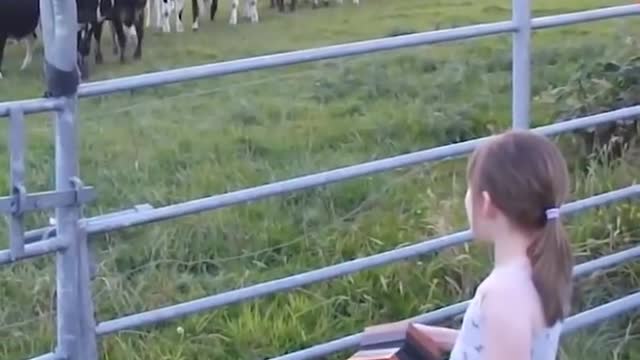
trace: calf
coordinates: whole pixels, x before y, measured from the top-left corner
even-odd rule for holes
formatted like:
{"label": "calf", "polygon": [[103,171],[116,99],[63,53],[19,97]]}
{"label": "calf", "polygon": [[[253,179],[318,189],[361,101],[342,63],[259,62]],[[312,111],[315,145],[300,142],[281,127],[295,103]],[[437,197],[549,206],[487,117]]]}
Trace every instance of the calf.
{"label": "calf", "polygon": [[20,69],[23,70],[31,63],[32,59],[34,41],[36,37],[35,32],[38,25],[40,16],[38,0],[0,0],[0,79],[3,77],[1,72],[4,50],[8,40],[12,39],[26,44],[26,54]]}

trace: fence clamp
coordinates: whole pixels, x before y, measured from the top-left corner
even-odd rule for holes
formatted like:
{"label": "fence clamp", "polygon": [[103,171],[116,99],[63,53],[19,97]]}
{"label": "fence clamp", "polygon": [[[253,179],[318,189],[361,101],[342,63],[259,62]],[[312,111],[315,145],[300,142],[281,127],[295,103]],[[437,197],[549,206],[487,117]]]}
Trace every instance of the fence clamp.
{"label": "fence clamp", "polygon": [[26,189],[23,184],[15,184],[13,187],[13,195],[12,193],[10,208],[11,206],[11,214],[14,216],[22,216],[25,212],[25,206],[27,203],[27,193]]}
{"label": "fence clamp", "polygon": [[85,187],[83,181],[78,177],[72,177],[70,180],[75,192],[74,201],[75,204],[84,204],[94,200],[96,196],[94,191],[90,188]]}
{"label": "fence clamp", "polygon": [[23,184],[19,183],[13,186],[13,188],[10,207],[11,207],[11,217],[9,226],[10,236],[10,257],[12,261],[16,261],[24,255],[24,249],[25,245],[24,236],[24,229],[23,216],[25,212],[24,210],[24,206],[27,200],[27,191]]}

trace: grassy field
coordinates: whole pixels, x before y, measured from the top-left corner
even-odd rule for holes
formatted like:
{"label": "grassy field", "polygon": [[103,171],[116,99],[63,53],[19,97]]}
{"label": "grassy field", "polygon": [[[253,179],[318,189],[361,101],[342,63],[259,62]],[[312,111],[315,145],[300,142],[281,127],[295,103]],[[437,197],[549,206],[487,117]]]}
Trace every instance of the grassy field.
{"label": "grassy field", "polygon": [[[159,206],[494,133],[509,127],[511,110],[510,37],[505,35],[476,41],[426,47],[212,79],[82,101],[79,107],[82,179],[97,188],[99,199],[85,211],[89,216],[147,203]],[[182,219],[114,233],[95,239],[99,270],[94,291],[100,321],[188,300],[384,251],[466,228],[463,205],[465,163],[463,159],[406,169]],[[102,342],[103,359],[251,359],[272,357],[358,331],[367,325],[406,318],[470,297],[478,281],[490,270],[488,252],[472,247],[463,247],[409,261],[157,326],[106,337]],[[345,1],[345,6],[314,10],[305,5],[297,13],[281,15],[262,4],[261,24],[227,25],[228,3],[224,0],[217,23],[205,23],[199,33],[165,34],[148,31],[142,61],[119,65],[105,42],[106,64],[93,68],[93,80],[323,45],[509,18],[510,1],[366,0],[358,8]],[[1,270],[0,280],[0,359],[20,359],[52,350],[52,303],[55,280],[51,259],[37,259]],[[615,59],[636,51],[637,20],[620,19],[535,33],[534,94],[566,83],[582,64]],[[568,221],[579,262],[640,244],[640,206],[627,202],[583,214]],[[564,340],[562,359],[635,359],[640,357],[640,325],[638,312]],[[640,174],[640,158],[636,147],[620,160],[606,166],[592,164],[587,171],[572,164],[574,199],[634,184]],[[579,282],[575,311],[630,293],[640,286],[638,264],[596,274]],[[34,116],[29,120],[28,187],[32,192],[52,187],[53,153],[51,125],[46,117]],[[15,46],[7,50],[0,100],[39,96],[43,92],[38,53],[31,69],[17,73],[23,52]],[[611,0],[533,1],[536,16],[625,3]],[[532,104],[535,125],[550,123],[557,108],[537,100]],[[575,165],[577,159],[570,135],[560,139]],[[43,215],[31,219],[33,226],[45,224]],[[1,153],[0,168],[9,168],[6,154]],[[8,176],[0,177],[0,188],[8,189]],[[3,248],[6,243],[6,228],[1,229]]]}

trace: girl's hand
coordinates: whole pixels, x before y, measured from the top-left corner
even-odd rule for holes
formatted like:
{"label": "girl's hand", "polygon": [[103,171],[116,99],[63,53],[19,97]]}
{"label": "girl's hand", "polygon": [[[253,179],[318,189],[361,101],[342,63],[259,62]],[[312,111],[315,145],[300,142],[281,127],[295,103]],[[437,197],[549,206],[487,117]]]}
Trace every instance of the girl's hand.
{"label": "girl's hand", "polygon": [[448,328],[432,326],[424,325],[415,323],[414,325],[420,332],[429,337],[437,344],[441,351],[447,352],[451,351],[455,343],[458,336],[458,330]]}

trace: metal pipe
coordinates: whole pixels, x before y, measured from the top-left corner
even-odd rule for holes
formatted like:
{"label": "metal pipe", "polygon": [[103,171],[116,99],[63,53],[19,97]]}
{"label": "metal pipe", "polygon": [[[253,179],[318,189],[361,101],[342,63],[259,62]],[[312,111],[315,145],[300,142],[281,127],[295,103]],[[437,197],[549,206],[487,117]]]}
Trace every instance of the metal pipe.
{"label": "metal pipe", "polygon": [[[395,37],[371,40],[283,53],[191,67],[132,76],[84,84],[80,87],[79,96],[84,97],[105,95],[110,93],[137,89],[211,77],[228,75],[237,73],[304,63],[389,50],[486,36],[515,31],[517,26],[510,21],[468,26],[451,29],[426,32]],[[614,17],[633,15],[640,13],[640,5],[627,5],[560,15],[544,17],[532,20],[531,24],[533,29],[538,29],[606,19]]]}
{"label": "metal pipe", "polygon": [[640,5],[636,4],[631,5],[626,5],[610,7],[564,14],[547,16],[535,18],[532,21],[532,27],[536,30],[588,22],[624,17],[640,15]]}
{"label": "metal pipe", "polygon": [[[471,232],[467,230],[416,244],[366,257],[353,260],[311,271],[242,288],[178,304],[136,314],[100,323],[97,328],[98,335],[104,335],[118,331],[174,319],[195,313],[245,301],[260,297],[293,289],[379,266],[403,260],[409,259],[446,248],[462,244],[471,240]],[[562,214],[570,214],[612,202],[635,196],[640,196],[640,185],[634,185],[626,188],[577,201],[561,208]]]}
{"label": "metal pipe", "polygon": [[[361,340],[362,333],[357,333],[308,348],[274,358],[269,360],[304,360],[322,358],[338,352],[357,347]],[[618,265],[636,258],[640,256],[640,246],[594,260],[583,263],[574,267],[574,277],[586,276],[596,271],[604,268]],[[441,322],[464,313],[471,301],[467,300],[462,302],[447,306],[428,313],[417,316],[409,319],[411,321],[426,324],[432,324]],[[589,315],[586,319],[582,318],[578,315],[567,320],[563,327],[563,331],[572,331],[579,327],[590,325],[594,322],[603,320],[601,310],[597,310],[596,315]],[[625,301],[622,305],[614,305],[613,312],[610,307],[605,314],[612,316],[612,314],[618,314],[624,308],[628,309],[629,302]],[[589,311],[593,311],[603,307],[600,307]]]}
{"label": "metal pipe", "polygon": [[43,241],[31,244],[25,245],[23,255],[19,257],[14,261],[11,256],[11,251],[7,249],[8,250],[0,250],[0,265],[3,265],[26,259],[40,256],[58,251],[66,248],[66,242],[59,238],[55,238],[55,239]]}
{"label": "metal pipe", "polygon": [[9,117],[11,108],[20,109],[26,114],[40,113],[42,112],[55,111],[60,109],[62,104],[61,100],[57,98],[38,98],[34,99],[14,101],[0,102],[0,117]]}
{"label": "metal pipe", "polygon": [[[328,171],[281,181],[222,194],[157,208],[143,212],[98,223],[88,225],[88,233],[112,231],[135,226],[213,210],[287,193],[330,184],[350,179],[423,163],[437,161],[459,156],[466,154],[474,150],[476,146],[492,137],[487,137],[434,148],[345,167]],[[640,105],[627,108],[581,118],[533,129],[537,133],[548,136],[570,131],[581,128],[585,128],[621,119],[640,115]]]}
{"label": "metal pipe", "polygon": [[531,9],[530,0],[512,0],[512,20],[517,29],[512,35],[512,127],[515,129],[527,129],[530,125],[531,89]]}
{"label": "metal pipe", "polygon": [[[69,360],[82,360],[79,356],[81,352],[81,340],[85,340],[86,335],[81,334],[80,296],[79,285],[79,258],[77,229],[80,216],[79,206],[69,206],[56,209],[56,217],[57,237],[66,241],[69,245],[65,250],[57,254],[56,270],[57,290],[57,347],[60,352],[68,355]],[[75,99],[67,98],[62,110],[54,116],[56,139],[55,147],[56,151],[55,161],[56,165],[56,191],[74,190],[70,180],[78,175],[77,140],[75,117]]]}
{"label": "metal pipe", "polygon": [[628,312],[632,310],[640,308],[640,292],[635,293],[583,312],[569,318],[563,326],[563,335],[570,334],[581,329],[601,322]]}
{"label": "metal pipe", "polygon": [[[76,60],[76,41],[77,8],[74,0],[40,0],[40,9],[44,48],[45,77],[47,84],[47,92],[52,96],[61,98],[61,108],[52,115],[55,128],[55,182],[57,191],[80,191],[83,187],[79,178],[79,162],[77,132],[77,92],[79,76]],[[56,261],[57,346],[56,352],[65,356],[66,360],[97,360],[97,349],[94,316],[89,284],[90,270],[86,237],[80,225],[80,200],[74,203],[56,207],[55,213],[57,238],[62,239],[68,246],[57,254]],[[40,242],[31,245],[39,245]]]}
{"label": "metal pipe", "polygon": [[[149,204],[140,204],[131,209],[127,209],[111,213],[104,214],[82,220],[83,222],[91,224],[98,224],[102,221],[111,220],[117,217],[126,216],[142,211],[146,211],[154,208]],[[57,233],[55,227],[51,226],[52,227],[46,227],[30,230],[25,233],[25,243],[31,243],[55,237]],[[95,233],[89,233],[89,235],[97,234]],[[98,226],[94,226],[95,229]]]}
{"label": "metal pipe", "polygon": [[481,37],[514,31],[515,29],[511,21],[467,26],[458,28],[419,33],[336,45],[295,51],[217,63],[125,77],[117,79],[87,83],[80,86],[79,97],[99,96],[117,92],[151,87],[187,81],[251,71],[311,62],[410,47]]}

